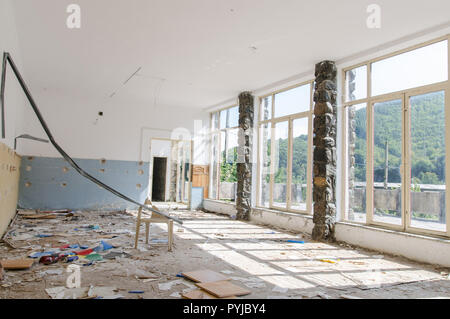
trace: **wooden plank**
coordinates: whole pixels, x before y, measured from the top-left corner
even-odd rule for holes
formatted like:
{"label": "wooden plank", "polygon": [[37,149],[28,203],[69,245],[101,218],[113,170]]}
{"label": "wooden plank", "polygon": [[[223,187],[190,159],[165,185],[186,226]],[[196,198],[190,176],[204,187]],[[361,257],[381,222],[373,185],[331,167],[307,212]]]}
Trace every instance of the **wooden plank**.
{"label": "wooden plank", "polygon": [[183,294],[182,295],[183,298],[188,299],[236,299],[236,296],[233,296],[225,298],[219,298],[201,289],[196,289]]}
{"label": "wooden plank", "polygon": [[204,283],[208,282],[223,281],[229,280],[231,279],[221,274],[211,270],[207,269],[203,270],[200,270],[182,273],[183,276],[194,281],[195,282],[199,282]]}
{"label": "wooden plank", "polygon": [[2,267],[6,270],[17,270],[26,269],[30,268],[33,264],[35,260],[28,258],[24,258],[26,259],[6,260],[1,260],[0,263]]}
{"label": "wooden plank", "polygon": [[58,217],[54,215],[52,215],[36,214],[32,215],[23,215],[22,217],[25,219],[54,219]]}
{"label": "wooden plank", "polygon": [[233,284],[229,281],[215,281],[217,282],[199,283],[195,283],[199,287],[219,298],[224,298],[234,296],[240,296],[247,295],[252,292],[248,290]]}

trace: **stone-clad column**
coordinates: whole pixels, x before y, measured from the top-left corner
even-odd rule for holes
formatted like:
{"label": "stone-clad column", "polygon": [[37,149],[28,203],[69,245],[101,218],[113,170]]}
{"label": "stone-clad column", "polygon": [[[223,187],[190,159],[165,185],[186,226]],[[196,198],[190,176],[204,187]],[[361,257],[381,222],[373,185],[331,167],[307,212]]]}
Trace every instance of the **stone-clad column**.
{"label": "stone-clad column", "polygon": [[322,61],[315,66],[315,87],[314,100],[315,104],[314,111],[314,153],[313,157],[314,181],[313,190],[314,212],[313,220],[314,225],[312,236],[314,240],[334,240],[334,229],[336,210],[336,197],[335,193],[336,179],[336,133],[337,97],[337,71],[335,63],[331,61]]}
{"label": "stone-clad column", "polygon": [[254,116],[254,96],[249,92],[244,92],[239,95],[239,127],[237,169],[237,196],[236,201],[237,219],[244,220],[249,220],[250,216],[251,206],[252,174],[252,154],[253,138]]}

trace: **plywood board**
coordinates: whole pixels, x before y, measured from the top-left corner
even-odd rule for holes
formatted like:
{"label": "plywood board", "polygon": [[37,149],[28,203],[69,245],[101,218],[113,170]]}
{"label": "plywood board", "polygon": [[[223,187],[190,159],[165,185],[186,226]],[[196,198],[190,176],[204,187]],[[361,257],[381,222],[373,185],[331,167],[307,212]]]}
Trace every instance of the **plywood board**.
{"label": "plywood board", "polygon": [[182,294],[182,297],[186,299],[236,299],[236,296],[232,296],[225,298],[219,298],[201,289],[196,289]]}
{"label": "plywood board", "polygon": [[252,292],[248,290],[233,284],[229,281],[215,281],[217,282],[199,283],[195,283],[199,287],[219,298],[224,298],[234,296],[240,296],[247,295]]}
{"label": "plywood board", "polygon": [[183,276],[194,281],[195,282],[200,282],[204,283],[208,282],[221,281],[229,280],[231,279],[221,274],[211,270],[207,269],[203,270],[200,270],[182,273]]}
{"label": "plywood board", "polygon": [[2,267],[6,270],[17,270],[26,269],[30,268],[33,264],[35,260],[28,258],[24,258],[26,259],[6,260],[1,260],[0,263]]}

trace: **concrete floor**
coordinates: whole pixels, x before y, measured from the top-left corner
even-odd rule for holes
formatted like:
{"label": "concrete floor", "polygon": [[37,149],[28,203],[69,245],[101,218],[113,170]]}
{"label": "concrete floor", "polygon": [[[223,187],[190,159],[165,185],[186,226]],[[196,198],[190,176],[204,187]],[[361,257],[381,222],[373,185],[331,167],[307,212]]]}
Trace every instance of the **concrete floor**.
{"label": "concrete floor", "polygon": [[[307,236],[255,224],[232,220],[220,215],[174,209],[171,213],[184,220],[183,226],[175,224],[175,243],[173,252],[167,252],[167,245],[163,243],[146,245],[143,226],[138,249],[133,249],[134,242],[135,212],[75,212],[73,217],[61,216],[53,220],[26,220],[19,216],[12,228],[10,240],[17,248],[13,249],[4,243],[0,244],[0,259],[25,257],[32,253],[67,244],[79,244],[95,248],[102,239],[114,245],[113,251],[129,253],[130,257],[98,261],[89,266],[81,266],[81,287],[115,287],[114,294],[129,298],[180,298],[179,293],[195,288],[192,282],[175,276],[181,272],[202,269],[210,269],[227,274],[235,284],[248,288],[252,293],[242,298],[409,298],[450,298],[449,269],[417,263],[400,258],[349,246],[343,243],[327,244],[314,242]],[[65,286],[68,274],[64,271],[69,264],[61,262],[47,266],[36,262],[29,270],[5,271],[5,279],[0,282],[0,298],[50,298],[45,289]],[[166,225],[151,225],[151,239],[167,239]],[[54,234],[47,238],[35,237],[37,233]],[[105,239],[100,236],[116,234],[115,239]],[[90,225],[97,225],[99,229],[80,229]],[[287,243],[289,239],[305,241],[305,243]],[[143,294],[131,294],[130,290],[142,290]],[[173,281],[172,286],[166,290],[165,284]],[[82,265],[83,261],[78,260],[75,264]],[[70,298],[74,295],[66,294],[64,298]],[[156,277],[149,279],[139,279],[145,277]]]}

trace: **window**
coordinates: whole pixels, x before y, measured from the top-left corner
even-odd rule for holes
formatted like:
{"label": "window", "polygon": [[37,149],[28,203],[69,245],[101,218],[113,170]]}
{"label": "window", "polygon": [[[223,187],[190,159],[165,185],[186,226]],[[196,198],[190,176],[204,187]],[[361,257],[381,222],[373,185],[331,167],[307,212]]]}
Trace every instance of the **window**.
{"label": "window", "polygon": [[233,202],[235,201],[237,185],[237,160],[238,144],[239,106],[233,106],[211,114],[211,150],[210,185],[209,198]]}
{"label": "window", "polygon": [[311,213],[311,196],[312,174],[311,163],[312,135],[312,81],[278,92],[260,98],[260,120],[258,126],[258,168],[257,191],[257,206],[286,211]]}
{"label": "window", "polygon": [[401,53],[370,61],[364,64],[344,70],[344,129],[346,133],[345,144],[345,166],[344,218],[349,221],[382,226],[403,231],[450,236],[448,200],[446,174],[449,158],[446,145],[446,135],[450,130],[450,117],[446,114],[449,100],[448,61],[448,37]]}

